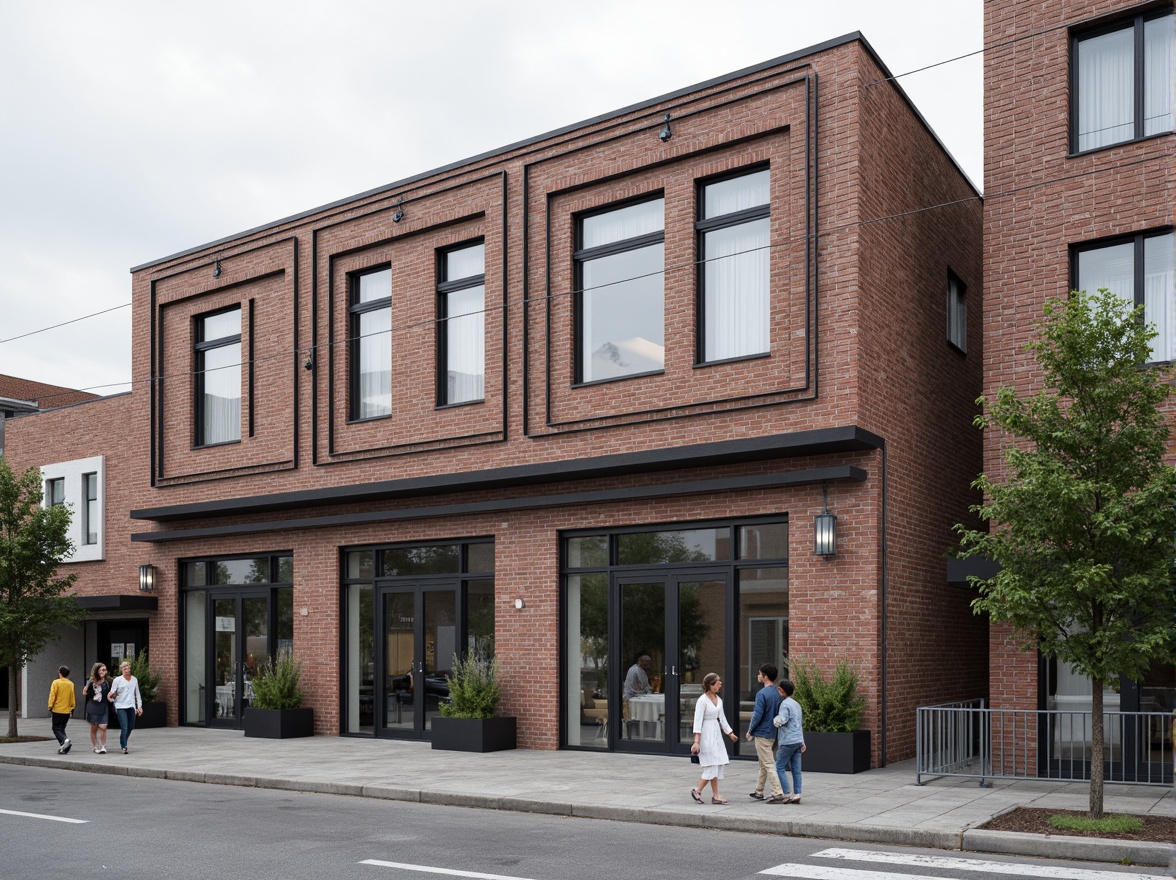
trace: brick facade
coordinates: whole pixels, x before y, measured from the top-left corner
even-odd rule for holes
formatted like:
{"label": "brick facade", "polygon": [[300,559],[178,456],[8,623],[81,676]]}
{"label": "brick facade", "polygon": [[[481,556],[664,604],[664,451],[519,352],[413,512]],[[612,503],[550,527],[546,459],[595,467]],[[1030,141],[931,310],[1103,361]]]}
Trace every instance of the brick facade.
{"label": "brick facade", "polygon": [[[317,734],[340,734],[341,547],[488,536],[495,540],[495,646],[504,668],[504,710],[519,717],[520,745],[547,749],[561,746],[561,532],[773,516],[789,518],[789,651],[828,667],[845,657],[860,670],[876,765],[914,755],[914,707],[973,696],[986,689],[988,640],[963,591],[947,586],[944,560],[971,500],[969,483],[981,466],[981,440],[971,424],[985,356],[982,334],[981,201],[863,39],[854,35],[142,266],[133,271],[134,393],[87,406],[77,449],[104,447],[110,484],[107,559],[80,572],[80,593],[119,592],[140,563],[157,565],[159,610],[151,616],[151,649],[165,671],[164,695],[174,699],[180,663],[179,559],[293,551],[294,648],[319,686],[310,690]],[[579,213],[656,192],[665,198],[665,370],[617,381],[575,384],[575,223]],[[698,181],[762,164],[770,169],[770,355],[698,364]],[[485,398],[474,405],[437,406],[437,251],[473,239],[485,241]],[[348,275],[381,264],[392,266],[392,417],[349,421]],[[239,303],[242,310],[242,440],[221,446],[194,446],[194,317]],[[46,446],[73,447],[69,417],[50,412],[10,425],[11,458],[19,467],[41,464]],[[945,337],[948,272],[967,284],[968,351],[954,349]],[[813,555],[813,517],[824,509],[824,482],[840,529],[835,557]],[[660,138],[667,113],[673,136]]]}

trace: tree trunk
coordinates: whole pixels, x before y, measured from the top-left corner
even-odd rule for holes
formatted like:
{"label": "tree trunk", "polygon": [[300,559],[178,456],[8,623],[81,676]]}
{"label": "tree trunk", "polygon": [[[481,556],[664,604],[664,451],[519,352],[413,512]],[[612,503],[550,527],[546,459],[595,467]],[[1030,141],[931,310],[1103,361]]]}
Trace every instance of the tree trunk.
{"label": "tree trunk", "polygon": [[1103,819],[1104,789],[1104,744],[1103,681],[1099,678],[1095,678],[1091,680],[1092,686],[1092,749],[1090,769],[1089,819]]}
{"label": "tree trunk", "polygon": [[17,736],[17,675],[19,668],[15,661],[10,661],[8,668],[9,673],[8,680],[8,737],[13,738]]}

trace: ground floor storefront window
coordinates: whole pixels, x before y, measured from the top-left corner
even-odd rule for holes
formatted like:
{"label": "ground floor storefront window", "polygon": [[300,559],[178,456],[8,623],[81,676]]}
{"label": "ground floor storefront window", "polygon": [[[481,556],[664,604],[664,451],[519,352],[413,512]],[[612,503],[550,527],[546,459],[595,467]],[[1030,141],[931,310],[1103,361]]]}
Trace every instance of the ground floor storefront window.
{"label": "ground floor storefront window", "polygon": [[489,538],[453,542],[356,548],[343,550],[342,614],[344,638],[343,734],[429,738],[433,719],[448,696],[447,676],[451,671],[454,656],[470,650],[487,657],[494,656],[494,542]]}
{"label": "ground floor storefront window", "polygon": [[563,744],[570,748],[684,753],[690,747],[695,706],[707,672],[717,672],[724,681],[723,701],[731,724],[745,729],[759,685],[756,678],[760,664],[785,665],[788,630],[788,523],[782,516],[774,519],[637,528],[594,533],[566,532],[562,537],[563,687]]}
{"label": "ground floor storefront window", "polygon": [[181,560],[181,723],[232,728],[241,728],[243,714],[252,697],[252,677],[265,658],[293,650],[293,556],[287,552],[241,557],[224,557]]}

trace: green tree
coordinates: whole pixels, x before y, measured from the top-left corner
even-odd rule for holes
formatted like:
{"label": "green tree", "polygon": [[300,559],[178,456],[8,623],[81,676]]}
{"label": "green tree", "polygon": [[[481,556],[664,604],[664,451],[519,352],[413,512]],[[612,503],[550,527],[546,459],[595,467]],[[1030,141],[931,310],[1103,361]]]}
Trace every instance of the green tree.
{"label": "green tree", "polygon": [[[1010,623],[1024,650],[1036,649],[1069,665],[1092,681],[1092,755],[1104,755],[1103,686],[1123,674],[1138,679],[1153,660],[1171,658],[1176,648],[1172,569],[1176,554],[1176,470],[1164,462],[1170,432],[1160,407],[1170,394],[1168,371],[1148,363],[1154,330],[1143,323],[1141,307],[1130,311],[1116,294],[1103,290],[1096,296],[1081,292],[1047,304],[1039,336],[1029,344],[1042,371],[1043,387],[1036,395],[1020,398],[1012,388],[999,388],[994,400],[978,399],[989,412],[976,418],[978,427],[1003,431],[1011,442],[1004,453],[1008,473],[1002,483],[982,474],[973,484],[987,499],[972,510],[993,527],[987,533],[959,526],[964,556],[984,556],[999,563],[1000,571],[990,579],[972,579],[980,591],[972,606],[995,621]],[[1092,760],[1089,816],[1103,817],[1103,760]]]}
{"label": "green tree", "polygon": [[43,493],[41,475],[38,469],[30,469],[18,478],[4,459],[0,457],[0,655],[9,668],[8,737],[16,736],[17,674],[27,657],[41,652],[56,635],[56,627],[76,625],[85,614],[69,591],[76,579],[75,575],[57,576],[57,567],[72,552],[73,546],[67,535],[71,515],[68,506],[42,507]]}

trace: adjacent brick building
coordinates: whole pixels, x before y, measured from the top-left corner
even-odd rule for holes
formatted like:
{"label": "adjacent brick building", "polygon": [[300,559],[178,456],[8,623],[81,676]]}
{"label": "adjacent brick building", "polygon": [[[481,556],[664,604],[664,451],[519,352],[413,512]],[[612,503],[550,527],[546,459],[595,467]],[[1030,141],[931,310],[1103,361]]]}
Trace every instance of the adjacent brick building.
{"label": "adjacent brick building", "polygon": [[[746,708],[759,664],[803,655],[827,670],[845,658],[861,672],[875,764],[914,754],[914,707],[983,694],[988,678],[987,624],[970,613],[968,592],[946,584],[945,558],[972,499],[968,485],[981,467],[981,439],[971,424],[983,380],[981,199],[861,36],[855,34],[134,268],[134,393],[94,404],[91,435],[74,439],[66,416],[48,412],[10,425],[10,458],[21,467],[102,455],[107,507],[103,561],[80,564],[79,594],[110,602],[109,623],[143,621],[174,724],[238,726],[256,659],[290,646],[304,664],[318,734],[427,737],[453,652],[492,647],[504,666],[504,711],[518,716],[522,746],[684,752],[703,674],[721,673],[733,723]],[[655,695],[626,700],[622,682],[642,654]],[[816,552],[816,525],[836,516],[835,546]],[[102,630],[124,652],[131,638]]]}
{"label": "adjacent brick building", "polygon": [[[985,2],[984,384],[987,395],[1006,385],[1028,394],[1040,388],[1040,373],[1026,345],[1041,320],[1046,299],[1065,296],[1069,290],[1109,288],[1146,307],[1146,319],[1156,323],[1155,361],[1171,361],[1176,355],[1176,290],[1173,283],[1173,206],[1176,202],[1176,140],[1173,136],[1173,5],[1117,0],[1050,1],[1037,3]],[[1090,682],[1011,644],[1007,627],[991,628],[990,700],[993,708],[1091,710]],[[1144,680],[1108,683],[1107,710],[1176,709],[1176,679],[1171,665],[1156,665]],[[983,465],[989,474],[1002,473],[1000,437],[987,437]]]}

